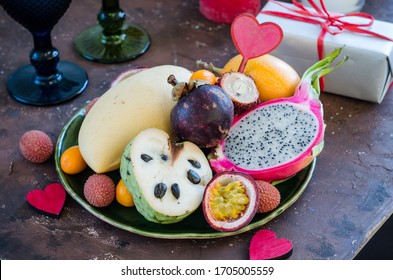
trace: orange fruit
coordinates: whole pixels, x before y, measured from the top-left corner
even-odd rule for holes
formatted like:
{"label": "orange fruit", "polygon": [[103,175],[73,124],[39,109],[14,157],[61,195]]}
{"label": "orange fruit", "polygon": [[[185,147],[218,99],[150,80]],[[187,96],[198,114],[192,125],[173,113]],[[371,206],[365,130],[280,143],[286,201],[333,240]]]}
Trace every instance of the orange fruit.
{"label": "orange fruit", "polygon": [[[293,95],[296,87],[300,81],[300,78],[297,72],[286,62],[270,54],[267,54],[256,58],[248,60],[245,68],[244,73],[249,75],[253,78],[258,89],[261,102],[283,97],[289,97]],[[223,68],[221,72],[238,71],[242,58],[243,57],[239,54],[228,61],[227,63]]]}
{"label": "orange fruit", "polygon": [[126,207],[130,207],[134,206],[134,203],[133,198],[130,192],[129,192],[122,179],[121,178],[116,187],[116,199],[118,203]]}
{"label": "orange fruit", "polygon": [[214,73],[208,70],[204,69],[200,69],[192,73],[189,79],[189,82],[193,80],[200,80],[207,81],[208,83],[213,85],[214,84],[217,82],[217,78]]}
{"label": "orange fruit", "polygon": [[64,151],[60,158],[60,166],[63,171],[68,174],[75,174],[79,173],[84,170],[87,166],[87,164],[83,158],[82,156],[78,145],[76,145],[71,147]]}

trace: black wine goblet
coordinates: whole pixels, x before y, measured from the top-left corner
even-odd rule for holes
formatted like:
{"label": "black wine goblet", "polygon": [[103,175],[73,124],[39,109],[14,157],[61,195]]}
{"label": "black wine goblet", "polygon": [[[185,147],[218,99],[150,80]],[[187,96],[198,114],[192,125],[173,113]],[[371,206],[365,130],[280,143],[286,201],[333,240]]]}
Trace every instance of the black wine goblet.
{"label": "black wine goblet", "polygon": [[7,89],[10,95],[18,101],[31,105],[48,105],[60,103],[76,96],[84,91],[88,83],[88,79],[86,71],[76,64],[66,61],[60,60],[59,51],[52,45],[51,36],[51,32],[53,28],[69,7],[71,0],[0,0],[0,3],[8,14],[17,22],[29,31],[33,35],[34,46],[30,54],[30,64],[21,67],[14,72],[8,77],[7,84]]}
{"label": "black wine goblet", "polygon": [[150,38],[147,32],[142,28],[134,24],[126,24],[125,19],[126,13],[119,7],[119,0],[102,0],[102,7],[97,15],[98,25],[88,28],[80,33],[74,40],[74,46],[78,53],[86,59],[100,63],[118,63],[131,60],[145,53],[150,48]]}

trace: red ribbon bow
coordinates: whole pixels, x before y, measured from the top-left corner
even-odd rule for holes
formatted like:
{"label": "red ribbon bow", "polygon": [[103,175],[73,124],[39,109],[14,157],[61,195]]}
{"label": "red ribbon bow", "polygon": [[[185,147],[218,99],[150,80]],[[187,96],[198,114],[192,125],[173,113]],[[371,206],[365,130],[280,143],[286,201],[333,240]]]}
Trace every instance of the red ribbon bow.
{"label": "red ribbon bow", "polygon": [[[261,11],[261,13],[282,17],[314,24],[319,24],[322,28],[317,40],[318,54],[319,59],[323,59],[323,44],[326,33],[329,33],[335,35],[339,34],[346,30],[352,32],[369,35],[386,40],[393,41],[391,38],[363,28],[361,27],[369,27],[374,23],[374,19],[372,15],[366,13],[358,12],[345,14],[341,14],[328,12],[323,1],[324,0],[320,0],[321,8],[316,5],[315,0],[308,0],[308,1],[314,10],[305,8],[304,5],[294,0],[292,0],[294,7],[290,7],[274,0],[268,0],[269,2],[273,2],[295,13],[296,14],[274,11]],[[346,20],[346,19],[351,17],[358,17],[366,19],[366,22],[362,23],[353,23]]]}

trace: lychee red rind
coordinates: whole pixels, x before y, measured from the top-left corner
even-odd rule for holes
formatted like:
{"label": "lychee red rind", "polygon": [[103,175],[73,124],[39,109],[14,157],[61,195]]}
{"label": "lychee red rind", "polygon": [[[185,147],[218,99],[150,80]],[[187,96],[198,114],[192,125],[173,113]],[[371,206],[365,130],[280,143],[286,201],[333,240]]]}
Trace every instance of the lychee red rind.
{"label": "lychee red rind", "polygon": [[258,208],[257,213],[264,213],[269,212],[277,208],[280,203],[281,199],[281,196],[279,190],[273,185],[268,182],[260,180],[256,180],[256,183],[259,194]]}
{"label": "lychee red rind", "polygon": [[51,139],[45,132],[38,130],[30,130],[22,135],[19,141],[19,148],[21,153],[23,157],[30,161],[34,163],[42,163],[48,160],[52,156],[53,150],[53,144]]}
{"label": "lychee red rind", "polygon": [[[257,89],[253,78],[250,76],[239,72],[231,71],[225,73],[220,76],[217,83],[228,95],[232,101],[234,106],[234,111],[235,115],[240,115],[252,109],[257,106],[260,102],[258,89]],[[243,84],[247,84],[248,92],[242,92],[236,91],[236,87],[233,85],[235,77],[237,77],[237,80],[243,80]]]}
{"label": "lychee red rind", "polygon": [[88,203],[96,207],[105,207],[112,203],[115,198],[115,185],[112,179],[108,176],[104,174],[92,174],[87,180],[84,185],[84,195]]}

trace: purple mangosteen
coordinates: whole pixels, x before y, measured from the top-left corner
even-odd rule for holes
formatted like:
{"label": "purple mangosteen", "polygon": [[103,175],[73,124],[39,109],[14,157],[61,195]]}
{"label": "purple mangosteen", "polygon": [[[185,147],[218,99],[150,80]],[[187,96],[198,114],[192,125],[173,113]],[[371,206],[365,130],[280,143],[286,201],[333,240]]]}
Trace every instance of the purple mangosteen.
{"label": "purple mangosteen", "polygon": [[234,117],[234,106],[232,101],[222,88],[215,85],[205,84],[193,88],[191,91],[181,96],[177,103],[171,112],[171,123],[175,133],[181,140],[192,142],[202,148],[210,148],[215,146],[228,135],[229,130],[232,124]]}

